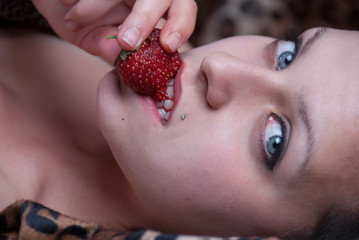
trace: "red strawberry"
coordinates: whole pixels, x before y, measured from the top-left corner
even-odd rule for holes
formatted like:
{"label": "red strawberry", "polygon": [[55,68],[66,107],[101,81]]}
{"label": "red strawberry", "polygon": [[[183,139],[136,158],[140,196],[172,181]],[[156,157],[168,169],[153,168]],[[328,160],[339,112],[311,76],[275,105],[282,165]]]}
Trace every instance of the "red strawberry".
{"label": "red strawberry", "polygon": [[167,93],[166,90],[171,79],[175,76],[181,65],[181,60],[178,52],[172,53],[166,52],[161,46],[159,41],[160,29],[154,29],[150,36],[143,42],[140,48],[135,51],[130,52],[122,50],[117,59],[115,64],[117,72],[127,86],[131,88],[139,94],[150,96],[157,101],[161,101],[170,98]]}

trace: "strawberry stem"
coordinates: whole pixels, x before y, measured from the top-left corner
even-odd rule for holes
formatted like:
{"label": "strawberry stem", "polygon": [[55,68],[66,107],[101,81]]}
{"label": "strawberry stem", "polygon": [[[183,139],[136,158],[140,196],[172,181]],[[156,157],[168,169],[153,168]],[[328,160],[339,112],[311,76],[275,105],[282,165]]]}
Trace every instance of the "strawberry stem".
{"label": "strawberry stem", "polygon": [[106,39],[117,39],[117,36],[113,35],[114,36],[107,36]]}

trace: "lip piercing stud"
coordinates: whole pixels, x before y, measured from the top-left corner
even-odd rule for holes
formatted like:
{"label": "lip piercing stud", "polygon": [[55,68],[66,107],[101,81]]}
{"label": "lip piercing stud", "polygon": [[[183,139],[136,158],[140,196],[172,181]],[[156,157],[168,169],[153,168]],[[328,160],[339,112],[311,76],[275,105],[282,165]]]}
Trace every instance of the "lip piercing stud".
{"label": "lip piercing stud", "polygon": [[184,114],[181,115],[181,120],[185,120],[186,119],[186,115]]}

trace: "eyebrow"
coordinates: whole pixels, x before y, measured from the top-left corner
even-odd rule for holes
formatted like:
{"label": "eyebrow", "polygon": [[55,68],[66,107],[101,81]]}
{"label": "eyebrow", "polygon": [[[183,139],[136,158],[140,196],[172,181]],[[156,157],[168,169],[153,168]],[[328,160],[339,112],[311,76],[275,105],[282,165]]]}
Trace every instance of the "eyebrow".
{"label": "eyebrow", "polygon": [[[299,94],[297,99],[298,111],[299,115],[305,126],[307,134],[306,149],[305,157],[303,163],[302,163],[298,172],[302,172],[312,157],[314,148],[316,144],[315,137],[315,132],[313,129],[311,113],[312,112],[305,100],[306,98],[306,93],[304,89],[302,89]],[[327,29],[326,27],[319,27],[313,36],[308,39],[298,54],[297,59],[307,53],[314,44],[316,42],[323,36]]]}
{"label": "eyebrow", "polygon": [[300,59],[299,58],[307,53],[317,40],[318,40],[323,36],[327,29],[326,27],[319,27],[313,36],[308,39],[304,45],[300,50],[298,55],[297,55],[296,59]]}
{"label": "eyebrow", "polygon": [[302,163],[298,172],[302,172],[303,171],[310,160],[313,154],[313,149],[315,149],[316,142],[315,139],[315,134],[313,130],[311,112],[307,105],[305,101],[305,96],[306,94],[304,90],[302,90],[299,95],[297,100],[298,108],[298,112],[301,119],[304,123],[306,129],[307,135],[306,146],[307,144],[306,151],[304,160]]}

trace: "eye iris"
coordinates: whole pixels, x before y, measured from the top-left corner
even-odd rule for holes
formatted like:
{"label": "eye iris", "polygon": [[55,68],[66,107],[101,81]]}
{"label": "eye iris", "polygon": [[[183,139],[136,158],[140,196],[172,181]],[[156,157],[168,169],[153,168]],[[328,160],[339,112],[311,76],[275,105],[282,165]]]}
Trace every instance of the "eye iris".
{"label": "eye iris", "polygon": [[267,150],[270,155],[276,155],[277,152],[280,148],[280,146],[282,142],[282,137],[280,136],[271,136],[266,142]]}
{"label": "eye iris", "polygon": [[293,61],[294,57],[294,53],[288,51],[283,53],[279,56],[278,61],[278,67],[281,69],[285,68]]}

